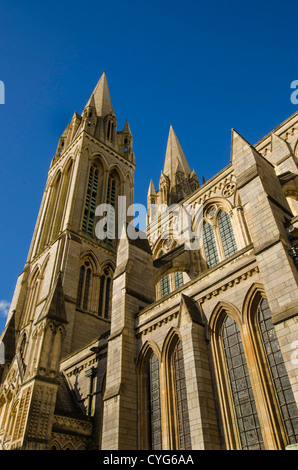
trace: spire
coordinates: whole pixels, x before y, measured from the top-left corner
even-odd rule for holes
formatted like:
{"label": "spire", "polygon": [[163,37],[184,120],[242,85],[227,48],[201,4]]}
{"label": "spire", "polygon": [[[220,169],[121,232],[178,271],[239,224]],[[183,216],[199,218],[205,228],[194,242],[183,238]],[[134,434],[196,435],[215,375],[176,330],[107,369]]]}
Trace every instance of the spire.
{"label": "spire", "polygon": [[114,111],[113,110],[107,80],[105,72],[104,72],[101,77],[92,94],[86,106],[91,106],[95,108],[98,116],[104,117]]}
{"label": "spire", "polygon": [[148,196],[152,196],[157,194],[156,193],[152,179],[150,181],[148,193]]}
{"label": "spire", "polygon": [[64,295],[62,284],[61,273],[60,271],[57,276],[53,287],[48,297],[44,307],[39,315],[38,322],[46,317],[50,319],[58,321],[61,323],[67,323],[66,314]]}
{"label": "spire", "polygon": [[131,130],[127,119],[123,128],[123,132],[127,132],[127,133],[131,134]]}
{"label": "spire", "polygon": [[180,172],[181,171],[188,176],[191,172],[190,168],[180,144],[174,131],[171,124],[168,139],[165,159],[163,173],[169,177],[171,184],[175,184],[175,174],[178,167]]}

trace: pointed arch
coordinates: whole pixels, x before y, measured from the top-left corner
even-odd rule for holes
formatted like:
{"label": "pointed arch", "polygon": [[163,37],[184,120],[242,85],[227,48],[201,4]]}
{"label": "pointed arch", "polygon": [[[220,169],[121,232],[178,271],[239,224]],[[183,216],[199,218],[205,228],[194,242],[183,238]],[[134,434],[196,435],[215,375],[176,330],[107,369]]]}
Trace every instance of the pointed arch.
{"label": "pointed arch", "polygon": [[40,274],[40,265],[38,264],[36,264],[31,272],[28,277],[28,288],[32,288],[32,287],[36,281]]}
{"label": "pointed arch", "polygon": [[75,449],[72,443],[70,442],[66,442],[68,443],[65,443],[62,449],[63,450],[75,450]]}
{"label": "pointed arch", "polygon": [[125,181],[125,175],[121,167],[115,163],[112,163],[108,168],[109,175],[113,173],[117,174],[117,176],[119,179],[121,183]]}
{"label": "pointed arch", "polygon": [[100,184],[99,184],[103,177],[104,172],[102,164],[98,160],[94,159],[90,162],[88,176],[86,186],[85,199],[82,222],[82,231],[91,237],[95,237],[94,230],[94,224],[95,214],[96,208],[102,198],[102,188]]}
{"label": "pointed arch", "polygon": [[95,272],[97,272],[99,271],[99,267],[100,265],[97,257],[93,251],[89,250],[88,251],[84,251],[80,256],[80,262],[82,263],[86,260],[90,261]]}
{"label": "pointed arch", "polygon": [[55,439],[50,443],[49,448],[51,450],[61,450],[61,447],[59,441],[56,439]]}
{"label": "pointed arch", "polygon": [[50,253],[48,253],[45,258],[42,262],[40,268],[40,277],[43,278],[45,273],[46,268],[50,257]]}
{"label": "pointed arch", "polygon": [[101,272],[99,284],[99,288],[98,311],[98,315],[103,318],[108,319],[110,316],[110,311],[112,295],[112,287],[114,270],[112,265],[108,260],[101,268],[100,272]]}
{"label": "pointed arch", "polygon": [[11,435],[13,435],[16,422],[16,418],[19,405],[19,398],[16,398],[14,402],[13,401],[10,409],[7,427],[7,435],[13,436]]}
{"label": "pointed arch", "polygon": [[39,297],[41,281],[42,277],[41,276],[40,266],[36,265],[33,270],[28,279],[28,287],[26,297],[22,322],[22,326],[25,326],[29,321],[33,319],[37,302]]}
{"label": "pointed arch", "polygon": [[209,201],[204,204],[204,214],[207,214],[210,209],[214,206],[216,206],[217,210],[221,210],[225,211],[229,213],[233,208],[233,206],[231,202],[225,198],[221,197],[214,197],[209,199],[207,200]]}
{"label": "pointed arch", "polygon": [[269,416],[271,416],[271,431],[268,440],[273,441],[270,445],[276,448],[282,449],[288,444],[298,443],[298,423],[297,425],[298,412],[287,370],[284,361],[278,338],[272,320],[270,308],[263,285],[256,282],[250,286],[243,303],[243,316],[249,332],[250,348],[254,356],[256,382],[262,401],[263,406]]}
{"label": "pointed arch", "polygon": [[139,392],[138,397],[138,406],[140,418],[138,421],[139,431],[139,448],[143,450],[147,449],[158,450],[162,450],[162,433],[160,377],[160,352],[158,346],[152,341],[146,341],[138,355],[137,364],[138,388]]}
{"label": "pointed arch", "polygon": [[169,448],[177,450],[191,450],[191,440],[188,408],[185,373],[184,364],[183,346],[181,336],[178,328],[172,327],[169,331],[164,342],[162,352],[162,361],[164,364],[165,372],[166,390],[167,390],[165,407],[167,411],[166,415],[168,426],[168,434],[167,436]]}
{"label": "pointed arch", "polygon": [[[254,448],[258,449],[263,448],[263,440],[258,415],[255,411],[255,400],[250,375],[250,371],[247,365],[246,350],[244,342],[245,337],[241,314],[237,308],[232,304],[228,302],[219,302],[214,309],[210,318],[208,335],[210,340],[218,394],[221,420],[227,450],[246,449]],[[251,436],[245,426],[246,420],[252,423],[251,432]]]}
{"label": "pointed arch", "polygon": [[141,368],[143,364],[147,359],[149,354],[155,353],[157,356],[159,361],[161,362],[161,352],[158,346],[154,341],[150,340],[146,340],[144,344],[142,346],[139,352],[137,357],[136,366],[137,368]]}
{"label": "pointed arch", "polygon": [[94,152],[90,157],[91,164],[100,165],[102,168],[104,172],[108,170],[109,167],[107,158],[101,153],[97,152]]}
{"label": "pointed arch", "polygon": [[171,327],[166,336],[164,340],[162,349],[161,354],[161,359],[164,364],[168,361],[173,348],[178,340],[181,340],[181,337],[179,329],[175,327]]}
{"label": "pointed arch", "polygon": [[238,324],[241,329],[242,317],[240,312],[236,306],[229,302],[225,301],[221,301],[217,303],[212,312],[209,320],[209,324],[207,334],[208,339],[211,340],[212,335],[216,334],[217,330],[219,330],[222,326],[222,324],[226,315],[230,315]]}
{"label": "pointed arch", "polygon": [[264,285],[260,283],[253,283],[248,290],[246,294],[243,302],[242,309],[243,322],[249,325],[252,321],[252,317],[251,317],[253,312],[257,307],[261,299],[266,297]]}
{"label": "pointed arch", "polygon": [[40,239],[37,250],[37,255],[41,252],[50,240],[51,235],[53,227],[53,223],[54,215],[56,211],[57,207],[57,202],[60,192],[61,188],[62,176],[61,168],[59,168],[52,177],[51,183],[49,187],[49,194],[47,203],[44,212],[43,220],[41,224],[41,230]]}
{"label": "pointed arch", "polygon": [[92,307],[92,301],[94,297],[94,275],[96,271],[96,258],[92,252],[87,252],[89,253],[84,253],[81,257],[77,295],[76,307],[82,310],[86,311],[90,311]]}
{"label": "pointed arch", "polygon": [[56,210],[53,216],[54,220],[53,221],[52,235],[51,233],[50,241],[53,242],[57,237],[62,230],[63,218],[65,213],[67,197],[69,193],[71,180],[73,169],[73,159],[69,158],[64,165],[62,171],[62,175],[61,188],[59,192],[59,197],[56,203]]}
{"label": "pointed arch", "polygon": [[81,154],[89,160],[92,158],[92,151],[89,144],[85,144],[81,151]]}
{"label": "pointed arch", "polygon": [[223,261],[236,253],[238,249],[234,234],[237,227],[235,227],[231,217],[234,209],[230,201],[224,198],[213,198],[204,205],[203,212],[203,221],[196,230],[203,230],[203,257],[206,263],[206,267],[210,268]]}
{"label": "pointed arch", "polygon": [[108,211],[107,218],[108,216],[107,227],[107,238],[105,239],[107,244],[115,248],[117,239],[118,229],[118,197],[124,194],[124,183],[125,179],[122,170],[114,164],[109,167],[107,177],[107,183],[105,199],[105,203],[113,209]]}
{"label": "pointed arch", "polygon": [[134,198],[134,187],[131,175],[132,174],[128,173],[125,178],[125,184],[124,195],[126,196],[127,200],[126,207],[126,211],[129,207],[129,206],[133,204]]}

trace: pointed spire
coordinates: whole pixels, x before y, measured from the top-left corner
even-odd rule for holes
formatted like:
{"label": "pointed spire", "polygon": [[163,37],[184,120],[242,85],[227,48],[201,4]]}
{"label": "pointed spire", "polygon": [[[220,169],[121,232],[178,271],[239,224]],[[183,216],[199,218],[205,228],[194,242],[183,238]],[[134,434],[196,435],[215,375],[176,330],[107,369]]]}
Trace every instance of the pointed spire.
{"label": "pointed spire", "polygon": [[104,117],[114,111],[113,110],[107,80],[105,72],[104,72],[101,77],[92,94],[86,106],[91,106],[95,108],[98,116]]}
{"label": "pointed spire", "polygon": [[129,124],[127,119],[123,128],[123,132],[126,132],[131,134],[131,130]]}
{"label": "pointed spire", "polygon": [[190,168],[187,161],[181,146],[171,124],[170,128],[167,145],[164,167],[163,173],[168,176],[172,184],[175,184],[175,173],[177,168],[188,176],[191,172]]}
{"label": "pointed spire", "polygon": [[149,185],[148,196],[152,196],[157,194],[156,193],[152,179],[151,180]]}
{"label": "pointed spire", "polygon": [[61,323],[67,323],[66,314],[64,295],[62,284],[61,273],[60,271],[57,276],[53,287],[41,312],[37,321],[43,320],[46,316],[49,320],[50,319],[58,321]]}

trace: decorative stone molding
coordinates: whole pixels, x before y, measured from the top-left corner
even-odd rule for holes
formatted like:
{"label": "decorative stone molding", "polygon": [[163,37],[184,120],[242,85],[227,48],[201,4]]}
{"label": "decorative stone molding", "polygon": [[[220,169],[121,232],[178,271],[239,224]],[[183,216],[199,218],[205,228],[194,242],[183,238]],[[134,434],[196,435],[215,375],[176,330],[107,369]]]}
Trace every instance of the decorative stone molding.
{"label": "decorative stone molding", "polygon": [[[218,287],[204,295],[196,301],[201,304],[208,300],[209,300],[213,297],[215,297],[221,293],[226,291],[227,289],[231,288],[250,277],[255,273],[259,272],[258,265],[245,272],[241,274],[233,279]],[[150,326],[146,327],[141,331],[136,334],[139,339],[142,336],[144,336],[176,318],[179,314],[179,310],[174,312],[170,312],[167,316],[165,316],[161,319],[156,320],[155,322],[150,324]]]}
{"label": "decorative stone molding", "polygon": [[245,273],[242,274],[238,276],[226,283],[210,292],[209,292],[199,299],[199,303],[204,303],[204,301],[209,300],[213,297],[215,297],[228,289],[233,287],[238,284],[243,280],[245,280],[249,277],[251,277],[254,273],[258,273],[260,269],[256,266],[251,269]]}
{"label": "decorative stone molding", "polygon": [[81,420],[76,418],[66,417],[68,416],[55,415],[53,423],[53,432],[57,432],[58,428],[61,431],[65,431],[65,433],[70,432],[76,432],[76,433],[90,436],[92,432],[92,423],[87,420]]}
{"label": "decorative stone molding", "polygon": [[224,187],[222,191],[222,195],[226,198],[228,198],[232,196],[235,193],[236,189],[236,183],[233,181],[229,182],[224,186]]}
{"label": "decorative stone molding", "polygon": [[172,312],[167,316],[163,318],[158,320],[154,323],[149,326],[137,334],[137,337],[141,337],[142,335],[144,336],[153,331],[157,329],[156,328],[160,327],[165,324],[172,321],[173,319],[177,318],[179,311],[175,311],[177,312]]}

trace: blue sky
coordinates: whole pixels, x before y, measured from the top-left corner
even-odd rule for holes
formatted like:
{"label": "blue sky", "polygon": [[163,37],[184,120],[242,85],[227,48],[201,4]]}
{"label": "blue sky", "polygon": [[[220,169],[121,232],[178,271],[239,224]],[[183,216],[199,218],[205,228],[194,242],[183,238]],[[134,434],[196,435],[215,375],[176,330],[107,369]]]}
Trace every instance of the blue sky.
{"label": "blue sky", "polygon": [[102,72],[106,71],[113,105],[121,130],[127,118],[133,134],[136,159],[135,186],[135,203],[145,203],[151,177],[157,188],[171,122],[191,167],[195,169],[200,180],[210,178],[230,162],[231,127],[235,129],[253,144],[298,109],[290,100],[292,80],[298,80],[297,51],[297,21],[298,5],[296,1],[203,1],[199,0],[101,1],[28,1],[2,2],[0,9],[0,79],[5,85],[5,104],[0,104],[0,209],[1,225],[0,238],[2,260],[0,274],[0,331],[4,329],[6,307],[11,300],[18,275],[23,271],[47,176],[48,167],[55,152],[59,138],[75,111],[81,113]]}

